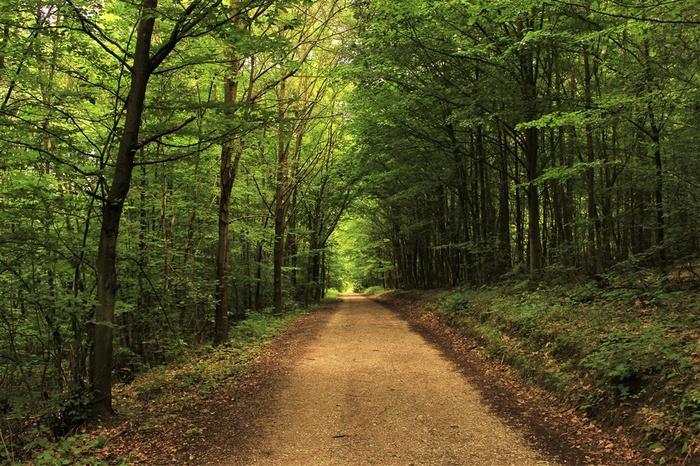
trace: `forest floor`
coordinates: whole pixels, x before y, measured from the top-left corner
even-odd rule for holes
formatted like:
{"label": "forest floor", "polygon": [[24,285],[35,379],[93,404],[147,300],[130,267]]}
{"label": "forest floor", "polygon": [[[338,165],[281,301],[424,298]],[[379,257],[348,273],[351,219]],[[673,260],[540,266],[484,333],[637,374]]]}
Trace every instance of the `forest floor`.
{"label": "forest floor", "polygon": [[490,362],[474,351],[472,346],[404,296],[401,302],[388,303],[395,311],[359,295],[345,295],[340,302],[325,305],[293,322],[282,336],[276,338],[257,359],[240,383],[219,388],[214,394],[178,407],[175,414],[162,406],[153,406],[148,415],[154,421],[147,425],[108,424],[101,431],[108,441],[104,454],[114,464],[307,465],[348,464],[405,465],[409,464],[538,465],[645,465],[645,460],[618,434],[606,432],[572,410],[558,406],[552,397],[525,384],[504,366]]}

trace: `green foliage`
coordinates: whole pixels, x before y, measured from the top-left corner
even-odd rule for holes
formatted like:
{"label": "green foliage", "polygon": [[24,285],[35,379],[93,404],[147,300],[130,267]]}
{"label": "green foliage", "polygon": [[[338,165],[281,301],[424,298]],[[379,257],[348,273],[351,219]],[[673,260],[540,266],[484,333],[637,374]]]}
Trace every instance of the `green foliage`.
{"label": "green foliage", "polygon": [[[113,380],[127,384],[151,367],[163,371],[212,339],[217,280],[215,261],[218,240],[221,154],[225,144],[241,151],[231,198],[229,263],[229,316],[232,321],[245,318],[245,309],[254,310],[236,331],[235,339],[252,344],[270,339],[282,324],[268,315],[256,314],[272,304],[272,249],[274,226],[270,216],[275,194],[279,124],[287,128],[295,181],[284,188],[295,203],[284,216],[294,241],[285,251],[284,287],[290,312],[321,297],[332,261],[327,241],[350,199],[358,178],[340,105],[346,84],[337,79],[337,33],[349,19],[341,1],[332,5],[294,0],[243,3],[236,20],[229,20],[230,8],[216,2],[188,5],[168,0],[159,2],[151,52],[153,59],[168,55],[148,82],[129,194],[121,216],[117,252],[117,289],[114,329]],[[96,260],[104,201],[110,188],[125,116],[141,4],[109,0],[95,4],[79,1],[47,6],[35,1],[0,6],[0,155],[0,400],[6,456],[19,457],[23,446],[32,440],[26,425],[40,423],[40,436],[67,436],[89,415],[90,332],[96,309]],[[180,389],[196,381],[205,393],[239,371],[234,363],[248,352],[237,343],[223,347],[221,379],[196,373],[207,369],[199,366],[173,383]],[[233,107],[224,105],[224,76],[238,85]],[[142,397],[154,398],[169,388],[154,376]],[[289,96],[280,100],[278,91],[284,74]],[[312,279],[313,259],[320,257],[318,274]],[[231,53],[245,65],[233,71]],[[287,106],[282,122],[277,112]],[[167,43],[175,36],[182,42]]]}
{"label": "green foliage", "polygon": [[439,301],[439,306],[441,310],[458,315],[468,311],[472,293],[468,290],[464,289],[459,289],[449,293],[447,293],[442,296]]}
{"label": "green foliage", "polygon": [[265,344],[273,337],[281,332],[291,318],[299,314],[299,310],[295,313],[289,311],[283,319],[273,314],[271,308],[261,312],[249,312],[246,319],[236,324],[231,333],[232,346],[257,346]]}
{"label": "green foliage", "polygon": [[[608,275],[608,281],[618,285],[612,286],[591,280],[577,284],[533,287],[529,280],[512,281],[507,284],[476,289],[464,288],[444,293],[429,306],[444,321],[478,343],[483,351],[499,362],[510,364],[531,381],[556,393],[564,400],[607,423],[621,423],[651,444],[660,442],[667,457],[682,451],[685,455],[700,438],[700,398],[696,380],[700,375],[700,360],[698,356],[698,305],[695,293],[674,291],[667,280],[646,270],[641,281],[633,275],[628,277]],[[620,287],[635,282],[637,287]]]}
{"label": "green foliage", "polygon": [[[189,19],[183,2],[160,1],[151,53],[156,58],[176,46],[149,81],[130,191],[121,220],[118,252],[114,370],[128,375],[172,363],[212,339],[218,285],[229,292],[228,316],[233,320],[248,318],[234,333],[236,341],[265,341],[276,324],[264,310],[273,303],[274,206],[284,200],[284,298],[289,310],[318,301],[327,289],[481,286],[506,277],[518,304],[485,288],[480,295],[466,289],[445,306],[455,309],[450,320],[475,319],[470,330],[503,358],[526,363],[533,351],[548,361],[531,371],[537,378],[567,381],[559,367],[574,366],[573,354],[590,355],[585,370],[604,380],[595,399],[632,398],[630,378],[665,375],[635,343],[616,336],[595,340],[601,328],[634,334],[653,346],[663,337],[671,339],[657,348],[682,368],[686,334],[669,321],[643,329],[614,314],[611,302],[633,308],[636,315],[689,306],[668,276],[697,277],[700,237],[697,137],[698,67],[693,5],[609,3],[602,12],[573,4],[542,5],[533,1],[428,1],[316,2],[291,0],[244,3],[235,21],[225,4],[193,3]],[[103,204],[108,191],[124,123],[140,4],[108,0],[50,5],[34,1],[5,3],[0,10],[0,259],[0,412],[10,413],[8,444],[21,449],[27,421],[41,418],[42,428],[68,431],[84,417],[96,284],[95,267]],[[220,164],[225,147],[238,158],[229,211],[216,206],[221,193]],[[219,222],[230,226],[228,282],[218,284],[216,262]],[[554,300],[542,296],[541,282],[560,287],[583,269],[602,282],[565,290]],[[195,372],[179,376],[178,388],[196,382],[210,390],[220,382]],[[568,305],[587,306],[588,324],[570,319]],[[246,352],[233,344],[222,347],[221,360],[236,359]],[[546,264],[545,276],[521,277],[522,270],[539,267]],[[146,398],[161,393],[168,387],[156,380]],[[224,77],[237,93],[225,104]],[[544,352],[521,342],[525,340],[548,345]],[[672,272],[661,276],[648,271],[663,266]],[[280,164],[280,150],[288,150],[288,164]]]}
{"label": "green foliage", "polygon": [[105,461],[94,458],[94,452],[105,445],[105,439],[102,437],[95,437],[90,434],[78,434],[61,439],[59,442],[50,442],[45,439],[41,439],[34,444],[29,444],[26,448],[30,451],[37,448],[42,449],[40,453],[33,455],[32,460],[32,464],[38,466],[52,466],[69,465],[92,466],[101,466],[109,464]]}
{"label": "green foliage", "polygon": [[625,401],[632,397],[639,396],[651,380],[660,378],[665,379],[672,378],[676,371],[686,371],[690,362],[680,341],[673,337],[666,326],[657,321],[637,329],[614,330],[607,335],[597,349],[581,360],[582,367],[589,370],[595,384],[621,401]]}
{"label": "green foliage", "polygon": [[700,433],[700,392],[697,387],[690,387],[683,395],[683,397],[679,405],[680,412],[677,420],[684,423],[695,433]]}
{"label": "green foliage", "polygon": [[347,73],[357,84],[349,101],[358,154],[368,172],[369,198],[376,206],[366,232],[376,242],[388,242],[382,258],[392,265],[398,287],[480,286],[517,270],[559,266],[601,275],[620,263],[646,257],[646,265],[662,266],[674,261],[698,261],[698,170],[696,137],[690,135],[698,120],[679,108],[697,109],[698,62],[684,43],[697,37],[689,9],[673,9],[666,5],[600,4],[601,12],[585,5],[559,4],[544,8],[534,2],[419,2],[398,6],[380,1],[355,5],[360,19]]}
{"label": "green foliage", "polygon": [[[183,411],[200,400],[220,401],[222,387],[233,389],[248,369],[250,362],[258,356],[273,337],[283,331],[286,324],[299,317],[299,313],[275,317],[271,312],[255,313],[250,312],[246,319],[236,324],[232,331],[235,337],[227,344],[216,347],[205,345],[190,349],[180,357],[178,363],[151,369],[137,375],[133,382],[123,386],[115,393],[116,407],[120,420],[133,429],[148,430],[164,422],[176,424],[182,422]],[[105,455],[113,454],[104,438],[97,435],[99,432],[74,435],[54,442],[44,434],[36,433],[37,440],[26,446],[25,457],[30,458],[31,464],[44,464],[48,466],[54,464],[132,464],[131,458],[109,458],[108,463],[104,459]],[[189,438],[202,437],[202,430],[198,427],[186,427],[183,434]]]}
{"label": "green foliage", "polygon": [[[151,370],[136,379],[128,391],[138,399],[161,403],[166,403],[181,398],[186,392],[201,397],[206,397],[220,387],[223,383],[234,381],[245,372],[248,362],[257,356],[265,345],[275,336],[282,332],[286,325],[300,313],[288,313],[281,317],[268,310],[264,312],[250,312],[244,320],[237,322],[231,330],[231,341],[218,347],[203,346],[182,354],[179,359],[179,363]],[[196,393],[192,390],[196,386]]]}
{"label": "green foliage", "polygon": [[379,295],[386,292],[387,290],[380,286],[372,286],[362,290],[363,293],[368,295],[373,296]]}

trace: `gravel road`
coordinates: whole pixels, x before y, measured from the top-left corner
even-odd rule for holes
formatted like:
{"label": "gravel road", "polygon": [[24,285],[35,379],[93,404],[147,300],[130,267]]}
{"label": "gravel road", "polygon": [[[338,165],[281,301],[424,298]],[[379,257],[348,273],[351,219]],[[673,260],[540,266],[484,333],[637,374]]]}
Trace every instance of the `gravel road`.
{"label": "gravel road", "polygon": [[556,465],[557,461],[542,455],[527,445],[521,434],[490,413],[475,389],[439,351],[427,343],[392,312],[360,295],[343,295],[339,310],[333,314],[296,364],[281,379],[268,409],[250,427],[255,433],[241,451],[241,457],[233,458],[222,464],[235,465],[481,465]]}

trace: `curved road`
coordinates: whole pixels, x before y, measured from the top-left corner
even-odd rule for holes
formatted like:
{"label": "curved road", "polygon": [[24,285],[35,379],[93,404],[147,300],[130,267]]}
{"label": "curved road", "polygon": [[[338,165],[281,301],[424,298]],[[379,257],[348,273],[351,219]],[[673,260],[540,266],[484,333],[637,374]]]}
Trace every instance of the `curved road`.
{"label": "curved road", "polygon": [[251,437],[253,443],[244,447],[245,458],[231,458],[225,465],[443,465],[497,466],[556,465],[556,460],[543,457],[526,444],[521,435],[489,412],[476,391],[451,363],[392,312],[360,295],[342,295],[343,302],[297,364],[280,384],[280,389],[266,414],[255,422],[256,435]]}

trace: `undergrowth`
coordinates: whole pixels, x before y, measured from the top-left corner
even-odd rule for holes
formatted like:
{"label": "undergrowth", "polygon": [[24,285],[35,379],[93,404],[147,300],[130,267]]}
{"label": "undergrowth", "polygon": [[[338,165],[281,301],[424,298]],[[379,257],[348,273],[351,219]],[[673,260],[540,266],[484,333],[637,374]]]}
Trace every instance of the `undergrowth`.
{"label": "undergrowth", "polygon": [[381,286],[372,286],[370,287],[366,288],[361,292],[364,294],[372,296],[380,295],[388,291]]}
{"label": "undergrowth", "polygon": [[[229,342],[218,347],[201,346],[183,355],[180,362],[167,366],[153,369],[144,374],[134,383],[129,386],[123,402],[128,403],[130,399],[146,400],[156,402],[168,402],[174,397],[180,401],[183,394],[190,396],[205,397],[220,387],[223,382],[241,375],[247,367],[248,363],[256,357],[271,338],[279,333],[294,314],[288,314],[283,317],[274,316],[270,311],[262,313],[250,313],[247,318],[239,322],[232,328]],[[117,404],[116,409],[121,409]]]}
{"label": "undergrowth", "polygon": [[[288,323],[300,315],[300,311],[291,312],[282,316],[274,316],[271,311],[250,314],[232,327],[230,342],[218,347],[202,346],[185,351],[175,363],[151,369],[140,374],[129,384],[117,384],[114,388],[114,407],[119,417],[139,429],[149,428],[149,422],[155,422],[160,419],[144,417],[144,406],[160,406],[167,416],[177,417],[179,412],[190,400],[207,398],[225,383],[234,383],[241,378],[250,364],[275,335],[280,334]],[[32,434],[33,438],[21,447],[6,444],[0,435],[0,464],[49,466],[68,465],[108,465],[101,452],[107,445],[102,435],[84,428],[79,432],[57,439],[52,439],[48,432],[37,431]],[[129,463],[111,460],[108,464],[127,464]]]}
{"label": "undergrowth", "polygon": [[695,291],[688,291],[664,279],[647,275],[643,280],[615,277],[567,285],[559,283],[542,285],[542,281],[520,280],[478,289],[458,289],[446,292],[430,303],[432,310],[444,321],[478,343],[492,358],[512,366],[533,382],[559,395],[566,401],[584,410],[586,414],[615,427],[622,426],[642,440],[662,464],[672,459],[700,461],[700,302]]}

